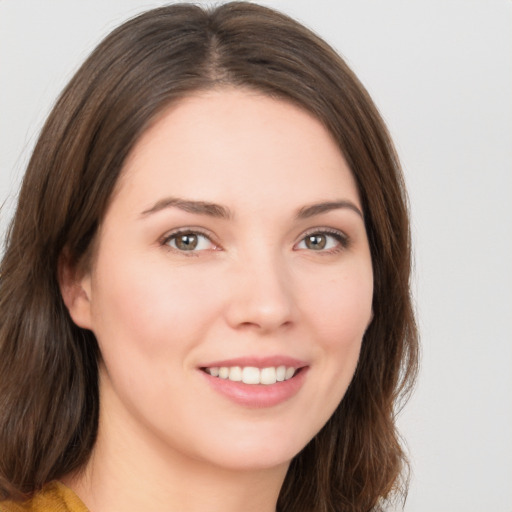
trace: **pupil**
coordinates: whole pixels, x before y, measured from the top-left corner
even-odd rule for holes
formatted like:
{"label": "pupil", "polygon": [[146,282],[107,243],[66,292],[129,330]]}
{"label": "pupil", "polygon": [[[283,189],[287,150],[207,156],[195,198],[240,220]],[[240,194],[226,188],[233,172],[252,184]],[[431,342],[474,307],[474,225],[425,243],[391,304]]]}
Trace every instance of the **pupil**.
{"label": "pupil", "polygon": [[308,248],[316,250],[325,248],[326,243],[326,239],[324,235],[311,235],[307,237],[306,241],[306,245]]}
{"label": "pupil", "polygon": [[183,235],[180,235],[176,241],[176,245],[179,249],[184,250],[191,250],[196,248],[198,241],[198,239],[196,235],[192,234],[187,234]]}

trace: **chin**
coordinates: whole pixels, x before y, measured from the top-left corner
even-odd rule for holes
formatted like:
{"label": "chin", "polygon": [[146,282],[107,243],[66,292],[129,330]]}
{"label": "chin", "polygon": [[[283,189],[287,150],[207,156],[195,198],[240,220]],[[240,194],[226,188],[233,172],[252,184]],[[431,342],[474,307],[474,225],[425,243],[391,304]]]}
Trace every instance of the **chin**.
{"label": "chin", "polygon": [[208,452],[208,458],[217,465],[222,467],[227,470],[236,471],[244,471],[265,470],[273,468],[278,468],[287,467],[292,459],[302,450],[310,439],[290,439],[290,436],[285,434],[276,437],[266,436],[248,436],[232,437],[227,443],[212,443]]}

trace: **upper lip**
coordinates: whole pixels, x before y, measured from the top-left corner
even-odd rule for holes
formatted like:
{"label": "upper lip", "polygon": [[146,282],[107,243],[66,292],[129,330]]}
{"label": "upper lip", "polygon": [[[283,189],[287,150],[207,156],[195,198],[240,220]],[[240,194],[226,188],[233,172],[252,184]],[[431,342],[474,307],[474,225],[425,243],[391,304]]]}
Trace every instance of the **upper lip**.
{"label": "upper lip", "polygon": [[253,356],[239,357],[230,359],[218,360],[199,365],[200,368],[225,367],[252,367],[261,368],[285,366],[288,367],[301,368],[309,365],[306,362],[293,357],[281,355],[274,356],[267,356],[263,357],[259,356]]}

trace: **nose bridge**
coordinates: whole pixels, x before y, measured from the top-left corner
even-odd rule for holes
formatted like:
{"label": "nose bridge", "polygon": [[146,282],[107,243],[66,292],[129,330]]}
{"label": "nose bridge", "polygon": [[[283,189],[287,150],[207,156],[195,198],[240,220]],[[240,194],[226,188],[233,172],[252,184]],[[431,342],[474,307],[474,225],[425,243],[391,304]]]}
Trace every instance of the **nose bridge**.
{"label": "nose bridge", "polygon": [[244,326],[252,326],[262,331],[270,331],[291,323],[294,315],[294,301],[290,270],[287,264],[285,255],[274,247],[263,244],[257,248],[241,256],[236,262],[233,271],[233,279],[229,281],[232,287],[230,304],[228,308],[228,320],[233,327]]}

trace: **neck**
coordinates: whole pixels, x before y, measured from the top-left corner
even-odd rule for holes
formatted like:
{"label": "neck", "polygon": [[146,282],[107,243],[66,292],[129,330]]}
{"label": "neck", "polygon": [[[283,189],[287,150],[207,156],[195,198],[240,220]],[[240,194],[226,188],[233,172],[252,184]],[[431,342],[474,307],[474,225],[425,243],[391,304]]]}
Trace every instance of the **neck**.
{"label": "neck", "polygon": [[145,511],[216,512],[275,512],[278,495],[286,474],[288,464],[263,469],[229,468],[207,461],[194,459],[164,444],[157,437],[141,431],[144,427],[127,422],[125,418],[105,418],[101,413],[97,440],[90,459],[83,470],[65,477],[62,481],[74,490],[91,512],[110,512],[117,509],[126,512]]}

